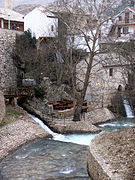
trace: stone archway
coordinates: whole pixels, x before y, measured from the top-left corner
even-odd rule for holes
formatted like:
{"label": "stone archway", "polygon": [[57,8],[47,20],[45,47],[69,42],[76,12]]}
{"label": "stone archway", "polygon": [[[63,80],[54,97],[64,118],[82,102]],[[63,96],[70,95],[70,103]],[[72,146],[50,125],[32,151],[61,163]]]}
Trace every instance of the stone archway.
{"label": "stone archway", "polygon": [[118,91],[121,92],[122,90],[122,85],[119,85],[118,87]]}

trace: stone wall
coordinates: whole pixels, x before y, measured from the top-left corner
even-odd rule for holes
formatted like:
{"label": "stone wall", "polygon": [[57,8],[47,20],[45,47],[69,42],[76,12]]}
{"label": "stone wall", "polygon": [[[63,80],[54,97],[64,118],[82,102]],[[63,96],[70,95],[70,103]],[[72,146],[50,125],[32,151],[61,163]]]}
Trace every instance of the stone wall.
{"label": "stone wall", "polygon": [[16,31],[10,30],[0,29],[0,90],[4,91],[9,88],[15,88],[17,85],[17,81],[16,72],[17,72],[16,68],[13,63],[12,54],[15,41],[16,37],[16,34],[22,34],[23,32]]}
{"label": "stone wall", "polygon": [[[103,157],[102,158],[102,154],[99,153],[100,149],[100,147],[99,149],[100,144],[96,144],[94,140],[92,140],[90,144],[90,147],[88,155],[88,172],[92,178],[94,180],[117,180],[115,179],[119,180],[115,177],[116,178],[112,178],[112,173],[111,175],[112,166],[111,168],[110,164],[106,164],[106,163]],[[97,135],[96,137],[97,139],[99,135]]]}
{"label": "stone wall", "polygon": [[[119,86],[121,86],[121,90],[124,91],[125,89],[126,84],[128,83],[128,79],[126,67],[127,62],[126,61],[123,57],[118,55],[114,53],[105,53],[107,54],[102,54],[95,56],[95,58],[93,62],[93,66],[90,75],[89,84],[87,88],[86,96],[85,98],[92,104],[90,104],[93,108],[97,108],[106,107],[111,104],[111,100],[112,98],[118,91]],[[81,62],[77,64],[77,67],[76,72],[77,70],[78,87],[81,89],[83,86],[83,82],[85,78],[86,68],[87,70],[87,64],[85,61],[81,61]]]}
{"label": "stone wall", "polygon": [[5,106],[5,100],[2,92],[0,90],[0,124],[1,122],[5,116],[6,109]]}

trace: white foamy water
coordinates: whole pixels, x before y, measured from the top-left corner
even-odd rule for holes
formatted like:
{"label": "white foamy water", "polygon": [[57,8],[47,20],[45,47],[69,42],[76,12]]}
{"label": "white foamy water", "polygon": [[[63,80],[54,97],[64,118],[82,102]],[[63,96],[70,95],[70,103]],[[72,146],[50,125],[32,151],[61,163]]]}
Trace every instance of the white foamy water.
{"label": "white foamy water", "polygon": [[89,145],[91,140],[98,134],[80,134],[64,135],[56,133],[55,133],[50,129],[38,118],[33,115],[29,115],[45,130],[45,131],[52,135],[54,140],[65,142],[69,142],[83,145]]}
{"label": "white foamy water", "polygon": [[97,134],[70,134],[72,135],[58,136],[54,136],[53,139],[56,140],[66,142],[70,142],[83,145],[89,145],[91,141]]}
{"label": "white foamy water", "polygon": [[47,132],[53,136],[55,136],[59,134],[55,133],[50,129],[38,118],[33,115],[29,114],[43,129]]}
{"label": "white foamy water", "polygon": [[[44,130],[53,136],[53,140],[65,142],[69,142],[82,145],[87,145],[87,147],[90,143],[93,138],[94,140],[94,137],[99,133],[94,134],[90,133],[91,134],[75,134],[65,135],[59,134],[54,132],[45,125],[41,120],[36,117],[32,115],[30,115]],[[102,128],[102,130],[108,131],[112,131],[113,132],[118,130],[122,128],[130,127],[135,126],[135,123],[134,119],[128,118],[123,119],[125,120],[119,120],[114,122],[106,123],[99,125],[98,126]]]}
{"label": "white foamy water", "polygon": [[123,101],[126,113],[128,119],[129,118],[134,118],[134,116],[132,112],[131,108],[128,101],[126,99]]}

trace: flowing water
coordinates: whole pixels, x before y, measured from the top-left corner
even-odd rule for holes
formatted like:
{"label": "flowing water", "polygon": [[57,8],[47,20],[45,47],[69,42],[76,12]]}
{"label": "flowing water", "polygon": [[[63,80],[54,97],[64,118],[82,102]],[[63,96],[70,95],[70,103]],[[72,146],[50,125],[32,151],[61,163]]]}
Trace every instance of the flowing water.
{"label": "flowing water", "polygon": [[58,141],[51,140],[44,138],[31,143],[27,145],[25,145],[11,155],[4,159],[0,165],[0,172],[1,176],[0,179],[7,180],[73,180],[85,180],[89,178],[87,172],[87,160],[88,146],[84,146],[70,143],[66,143]]}
{"label": "flowing water", "polygon": [[123,119],[112,122],[101,124],[97,126],[99,127],[104,131],[114,132],[120,130],[124,128],[126,128],[130,127],[135,126],[135,119],[131,118],[123,118]]}
{"label": "flowing water", "polygon": [[[87,172],[87,162],[88,146],[90,142],[96,135],[96,134],[64,135],[58,134],[53,132],[36,117],[32,116],[38,124],[48,132],[53,135],[53,139],[49,139],[45,138],[39,140],[35,140],[35,141],[23,146],[5,158],[0,164],[0,180],[84,180],[89,179]],[[135,120],[131,118],[125,118],[125,119],[109,123],[98,125],[102,130],[109,131],[116,131],[122,128],[126,128],[131,126],[135,126]]]}
{"label": "flowing water", "polygon": [[131,107],[129,103],[125,98],[123,102],[124,104],[125,109],[127,117],[128,118],[134,118],[133,111],[132,113]]}

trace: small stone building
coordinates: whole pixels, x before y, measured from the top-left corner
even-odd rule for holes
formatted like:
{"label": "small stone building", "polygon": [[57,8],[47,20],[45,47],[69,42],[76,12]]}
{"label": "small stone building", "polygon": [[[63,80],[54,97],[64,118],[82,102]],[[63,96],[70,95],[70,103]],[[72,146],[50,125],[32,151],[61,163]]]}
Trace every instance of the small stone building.
{"label": "small stone building", "polygon": [[[87,90],[85,99],[87,99],[90,103],[91,107],[95,108],[96,107],[107,107],[111,102],[112,97],[120,90],[123,91],[125,90],[125,87],[128,82],[128,74],[126,69],[127,65],[125,59],[117,54],[113,53],[112,54],[108,53],[104,54],[102,54],[95,57],[95,58],[89,80],[89,84]],[[84,76],[86,71],[87,64],[86,61],[81,61],[77,66],[77,72],[78,86],[81,88],[83,85]]]}

